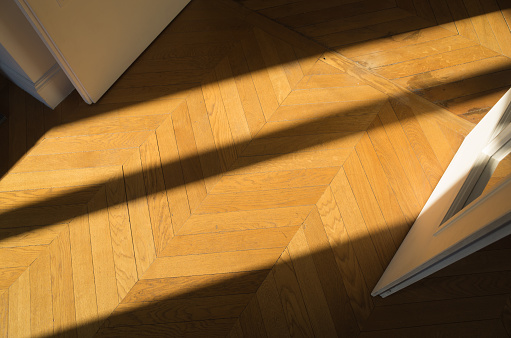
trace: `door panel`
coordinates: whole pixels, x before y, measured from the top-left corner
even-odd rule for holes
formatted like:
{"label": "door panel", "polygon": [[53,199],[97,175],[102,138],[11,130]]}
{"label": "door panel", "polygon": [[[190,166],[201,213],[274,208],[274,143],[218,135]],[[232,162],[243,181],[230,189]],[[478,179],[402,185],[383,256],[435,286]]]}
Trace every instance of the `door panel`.
{"label": "door panel", "polygon": [[153,0],[149,1],[129,0],[15,0],[66,73],[85,101],[89,103],[96,102],[131,64],[168,24],[174,19],[190,0]]}

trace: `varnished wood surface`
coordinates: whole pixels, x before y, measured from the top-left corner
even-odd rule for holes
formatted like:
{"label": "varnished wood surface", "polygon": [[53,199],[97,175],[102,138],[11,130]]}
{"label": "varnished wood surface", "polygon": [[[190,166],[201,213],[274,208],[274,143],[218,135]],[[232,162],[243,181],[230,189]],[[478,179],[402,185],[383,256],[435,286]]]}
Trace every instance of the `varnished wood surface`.
{"label": "varnished wood surface", "polygon": [[347,2],[317,1],[311,4],[301,1],[288,1],[273,3],[262,1],[240,0],[244,5],[336,51],[380,75],[473,122],[478,122],[511,85],[510,75],[511,58],[510,2],[502,0],[477,0],[455,1],[436,0],[354,1]]}
{"label": "varnished wood surface", "polygon": [[[65,335],[76,336],[305,337],[423,335],[492,332],[502,335],[506,333],[509,304],[509,241],[504,240],[385,300],[371,298],[369,294],[472,125],[408,90],[392,76],[380,77],[386,66],[423,50],[407,39],[372,40],[382,63],[364,58],[363,43],[340,48],[352,51],[351,61],[258,14],[253,10],[319,38],[342,21],[351,39],[374,38],[387,23],[400,32],[427,26],[432,18],[419,2],[397,6],[393,1],[349,1],[245,0],[242,6],[229,0],[194,0],[139,58],[97,105],[86,106],[75,92],[54,111],[48,111],[11,84],[4,92],[9,112],[9,173],[0,180],[0,331],[5,336]],[[417,36],[425,43],[444,38],[459,49],[474,48],[483,55],[494,52],[452,32],[447,21]],[[487,58],[497,67],[508,62],[500,55],[472,61],[484,69]],[[462,80],[447,67],[445,85]],[[423,49],[426,56],[436,56],[431,43]],[[472,82],[466,93],[478,94]],[[454,54],[445,60],[463,60]],[[348,20],[336,20],[342,12]],[[399,56],[387,51],[401,49]]]}

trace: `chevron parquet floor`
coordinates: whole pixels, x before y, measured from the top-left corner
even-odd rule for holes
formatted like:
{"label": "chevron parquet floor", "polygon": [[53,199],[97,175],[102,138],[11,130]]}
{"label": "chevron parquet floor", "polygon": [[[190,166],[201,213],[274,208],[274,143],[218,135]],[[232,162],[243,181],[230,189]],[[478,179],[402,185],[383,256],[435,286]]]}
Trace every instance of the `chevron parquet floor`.
{"label": "chevron parquet floor", "polygon": [[[509,310],[509,285],[500,283],[479,286],[474,297],[460,274],[445,272],[441,284],[453,285],[458,294],[438,293],[435,276],[385,302],[370,297],[370,292],[468,131],[473,125],[392,82],[233,2],[221,0],[193,0],[96,105],[86,106],[75,92],[54,111],[10,120],[28,135],[43,135],[0,181],[0,336],[12,337],[60,335],[81,336],[272,337],[392,336],[439,332],[505,334],[506,314]],[[510,269],[506,259],[493,259],[490,272],[506,277]],[[10,102],[31,102],[13,85],[9,89]],[[480,260],[510,249],[495,246],[488,249]],[[420,313],[419,302],[430,309],[413,321],[408,313]]]}
{"label": "chevron parquet floor", "polygon": [[376,73],[410,90],[472,122],[478,122],[511,85],[511,2],[507,0],[396,0],[331,1],[325,0],[314,1],[292,0],[276,1],[254,0],[238,0],[246,6],[334,50]]}

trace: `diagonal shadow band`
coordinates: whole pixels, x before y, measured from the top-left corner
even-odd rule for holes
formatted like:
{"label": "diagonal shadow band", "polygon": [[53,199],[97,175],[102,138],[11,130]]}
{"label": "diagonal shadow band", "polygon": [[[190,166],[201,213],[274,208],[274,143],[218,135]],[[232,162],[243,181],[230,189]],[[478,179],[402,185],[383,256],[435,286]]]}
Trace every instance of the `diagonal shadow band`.
{"label": "diagonal shadow band", "polygon": [[[168,84],[157,85],[153,84],[154,78],[146,79],[143,77],[137,77],[137,85],[132,87],[130,86],[121,89],[135,89],[151,88],[150,92],[146,92],[145,100],[152,100],[161,98],[163,96],[175,94],[176,92],[200,85],[200,82],[208,83],[208,77],[200,76],[194,77],[200,81],[191,83],[191,77],[185,80],[181,77],[178,79],[170,80]],[[234,24],[239,26],[235,36],[241,39],[246,39],[250,30],[257,26],[249,24],[240,24],[247,18],[254,17],[256,21],[264,21],[268,24],[269,20],[254,12],[248,14],[246,9],[242,9],[242,5],[230,3],[226,5],[227,1],[218,1],[220,5],[234,12],[239,11],[237,19],[241,22]],[[112,108],[107,105],[101,104],[102,100],[97,104],[84,112],[78,110],[70,112],[63,112],[61,124],[73,123],[82,119],[88,118],[106,113]],[[414,29],[404,30],[397,32],[390,31],[386,32],[380,32],[375,36],[368,37],[367,40],[357,42],[353,45],[362,44],[368,41],[383,38],[397,34],[400,34],[402,39],[414,41],[420,34]],[[434,26],[472,17],[472,15],[459,12],[454,18],[442,17],[436,18],[437,23],[431,22],[430,26]],[[169,38],[168,32],[172,31],[173,24],[172,23],[154,40],[152,48],[168,44]],[[302,54],[299,58],[309,57],[315,54],[319,55],[329,48],[319,46],[315,41],[308,40],[315,47],[309,50],[302,50]],[[491,13],[498,10],[506,10],[511,4],[500,0],[499,3],[494,5],[489,5],[482,9],[484,13]],[[17,158],[2,159],[7,162],[11,164],[3,163],[0,167],[0,175],[4,175],[8,168],[16,163],[23,154],[18,154]],[[477,74],[473,74],[473,77],[504,71],[507,68],[501,67],[491,67]],[[118,84],[123,82],[123,78],[133,75],[141,75],[134,72],[137,63],[136,61],[116,83]],[[203,69],[205,75],[211,68],[204,59],[199,58],[198,64],[193,65],[199,69]],[[116,108],[121,108],[140,103],[136,101],[130,102],[116,103]],[[8,128],[4,125],[2,131],[3,136],[2,140],[7,141],[3,146],[8,146]],[[229,41],[226,45],[228,51],[241,41],[231,41],[225,37],[221,40]],[[271,67],[277,64],[269,64],[263,65],[261,64],[254,68],[252,64],[249,71],[256,71],[265,67]],[[450,83],[443,83],[434,87],[441,90]],[[281,61],[282,64],[295,61],[285,57]],[[182,12],[173,22],[178,22],[182,17]],[[233,76],[238,76],[243,75],[243,72],[239,73],[234,72]],[[106,94],[107,97],[116,86],[114,85],[110,91]],[[27,144],[28,149],[34,144]],[[175,71],[185,71],[180,68]],[[193,43],[193,41],[188,41],[185,43]],[[223,78],[217,78],[217,80],[223,80]],[[268,25],[275,25],[275,23],[271,23]],[[43,135],[38,135],[35,139]],[[421,94],[420,90],[416,93]],[[222,34],[221,30],[218,34]]]}
{"label": "diagonal shadow band", "polygon": [[[270,142],[286,136],[304,136],[303,141],[295,145],[294,151],[302,151],[308,148],[321,145],[326,141],[332,141],[353,133],[365,131],[377,114],[379,109],[387,99],[382,100],[374,100],[362,104],[354,111],[335,111],[318,118],[303,120],[299,120],[295,126],[278,131],[274,131],[245,142],[241,145],[244,150],[252,142],[264,139]],[[201,166],[201,158],[206,161],[214,157],[218,159],[220,151],[235,151],[234,147],[240,147],[236,144],[231,147],[225,147],[218,149],[213,149],[195,156],[184,157],[179,161],[161,163],[161,166],[155,166],[148,168],[147,172],[182,172],[183,168],[199,168],[194,172],[189,172],[184,183],[170,182],[165,182],[165,190],[171,190],[183,184],[190,184],[201,180],[231,172],[235,169],[241,169],[284,156],[289,153],[284,153],[256,156],[238,157],[246,160],[242,162],[235,162],[225,171],[219,166],[200,170]],[[114,178],[92,186],[80,187],[66,193],[51,197],[51,198],[8,210],[0,213],[0,229],[11,228],[13,223],[18,224],[23,223],[23,217],[29,216],[31,220],[38,219],[37,214],[38,210],[49,206],[62,205],[69,205],[70,201],[82,199],[88,192],[98,189],[108,183],[112,183],[116,186],[124,186],[126,182],[132,181],[139,175],[144,175],[143,171],[126,175],[121,178]],[[63,213],[52,213],[52,224],[64,223],[87,212],[84,208],[79,208],[80,212],[70,215]],[[361,119],[363,115],[363,124],[356,127],[350,125],[349,121],[354,121]],[[145,197],[146,194],[135,193],[129,198],[132,200]],[[0,241],[13,235],[5,232],[0,232]],[[313,135],[320,133],[326,136],[321,138],[312,137],[308,140],[307,135]],[[30,230],[21,226],[16,232],[17,235]],[[46,224],[36,224],[32,226],[45,226]],[[162,190],[152,190],[152,194]],[[118,203],[125,203],[124,198]],[[94,212],[99,210],[89,210]]]}

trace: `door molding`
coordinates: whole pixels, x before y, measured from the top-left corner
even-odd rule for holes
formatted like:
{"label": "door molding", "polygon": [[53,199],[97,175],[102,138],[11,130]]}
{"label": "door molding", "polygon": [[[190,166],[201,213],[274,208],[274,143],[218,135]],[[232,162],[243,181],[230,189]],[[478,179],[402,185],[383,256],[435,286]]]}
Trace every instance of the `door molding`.
{"label": "door molding", "polygon": [[[506,128],[507,118],[511,110],[511,88],[505,94],[465,139],[415,222],[371,294],[385,297],[498,240],[511,232],[511,176],[483,196],[479,197],[452,216],[444,224],[444,219],[463,188],[468,197],[484,168],[484,157],[488,157],[488,144],[497,139],[502,145],[508,143],[509,133],[500,133]],[[478,177],[474,173],[473,167],[483,164]],[[469,179],[472,186],[466,184]],[[494,145],[493,149],[500,148]]]}

